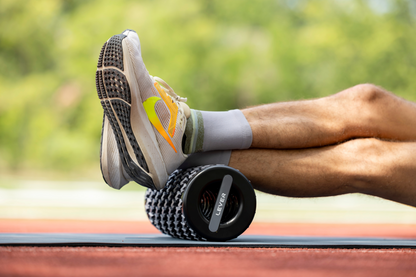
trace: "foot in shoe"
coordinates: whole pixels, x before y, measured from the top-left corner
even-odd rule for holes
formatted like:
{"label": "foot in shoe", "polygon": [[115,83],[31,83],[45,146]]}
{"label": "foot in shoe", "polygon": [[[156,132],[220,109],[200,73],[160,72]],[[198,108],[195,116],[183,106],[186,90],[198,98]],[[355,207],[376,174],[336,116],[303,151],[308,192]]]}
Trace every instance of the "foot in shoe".
{"label": "foot in shoe", "polygon": [[[129,180],[133,180],[139,184],[154,189],[160,189],[164,187],[168,177],[187,157],[182,151],[182,141],[187,119],[190,115],[190,108],[184,103],[186,99],[179,97],[168,84],[159,78],[150,76],[144,65],[141,55],[140,42],[136,33],[131,30],[127,30],[120,34],[112,37],[103,45],[98,62],[96,76],[97,91],[106,117],[113,133],[104,135],[104,128],[103,130],[102,141],[101,166],[104,179],[111,187],[120,188]],[[117,147],[109,147],[112,136],[114,137]],[[120,178],[110,178],[118,169]],[[107,151],[113,152],[118,151],[119,160],[114,158],[114,154]],[[119,162],[123,166],[111,165],[115,162]],[[104,119],[103,129],[107,123]]]}

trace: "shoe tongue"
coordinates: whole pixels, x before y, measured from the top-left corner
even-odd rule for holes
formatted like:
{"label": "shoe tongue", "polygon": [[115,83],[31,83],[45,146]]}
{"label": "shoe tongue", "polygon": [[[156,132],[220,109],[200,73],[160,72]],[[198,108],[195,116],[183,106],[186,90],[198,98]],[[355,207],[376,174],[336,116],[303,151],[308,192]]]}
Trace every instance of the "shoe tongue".
{"label": "shoe tongue", "polygon": [[188,119],[190,117],[191,113],[189,106],[185,103],[183,102],[179,102],[179,104],[183,110],[186,118]]}

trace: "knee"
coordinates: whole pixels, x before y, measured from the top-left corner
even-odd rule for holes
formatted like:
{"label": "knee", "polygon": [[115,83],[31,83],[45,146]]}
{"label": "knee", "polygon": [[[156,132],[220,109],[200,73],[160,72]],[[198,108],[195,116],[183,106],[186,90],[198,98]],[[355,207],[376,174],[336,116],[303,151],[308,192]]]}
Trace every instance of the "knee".
{"label": "knee", "polygon": [[357,139],[346,142],[344,150],[349,157],[348,162],[344,168],[349,178],[349,182],[356,190],[358,192],[366,193],[373,189],[375,183],[386,175],[390,170],[385,162],[389,151],[386,148],[383,142],[377,139],[369,138],[371,139]]}
{"label": "knee", "polygon": [[346,128],[353,130],[365,128],[372,126],[375,121],[383,110],[384,110],[385,106],[391,104],[394,97],[392,94],[377,86],[370,84],[361,84],[343,91],[335,95],[335,101],[339,102],[339,105],[345,108],[348,112],[344,119]]}
{"label": "knee", "polygon": [[387,98],[391,97],[391,94],[380,87],[372,84],[360,84],[343,91],[337,95],[341,98],[361,106],[365,105],[369,106],[373,106],[382,102]]}
{"label": "knee", "polygon": [[380,140],[375,138],[365,138],[361,139],[357,139],[351,140],[345,143],[347,145],[346,149],[352,156],[356,157],[361,160],[371,161],[372,160],[378,160],[380,155],[382,155],[384,151],[382,149],[383,141]]}

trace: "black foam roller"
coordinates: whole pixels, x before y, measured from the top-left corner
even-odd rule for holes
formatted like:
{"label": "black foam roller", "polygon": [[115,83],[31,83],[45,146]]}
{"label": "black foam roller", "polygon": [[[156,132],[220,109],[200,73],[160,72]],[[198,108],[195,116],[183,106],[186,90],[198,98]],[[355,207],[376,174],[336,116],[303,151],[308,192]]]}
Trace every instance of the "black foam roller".
{"label": "black foam roller", "polygon": [[[163,233],[176,238],[192,240],[201,240],[224,241],[237,237],[248,228],[254,216],[256,207],[256,200],[254,191],[246,177],[238,171],[230,167],[221,165],[207,165],[190,168],[185,170],[180,169],[173,172],[169,178],[165,187],[161,190],[157,190],[147,189],[145,196],[145,209],[151,223],[159,230]],[[215,204],[221,184],[222,178],[226,175],[232,176],[233,181],[218,230],[215,232],[208,231],[208,227],[212,214],[215,213]]]}

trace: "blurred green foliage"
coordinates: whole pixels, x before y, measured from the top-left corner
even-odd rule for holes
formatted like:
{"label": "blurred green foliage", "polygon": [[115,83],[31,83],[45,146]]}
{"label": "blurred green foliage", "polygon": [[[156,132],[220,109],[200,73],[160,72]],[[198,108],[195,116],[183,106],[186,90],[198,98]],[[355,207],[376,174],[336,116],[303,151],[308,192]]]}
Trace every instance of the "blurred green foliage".
{"label": "blurred green foliage", "polygon": [[264,103],[325,96],[360,83],[375,83],[407,99],[416,101],[416,69],[415,34],[416,4],[410,0],[361,0],[339,1],[316,0],[258,1],[182,0],[173,1],[23,0],[1,0],[0,8],[0,169],[17,170],[24,168],[73,171],[92,165],[98,167],[102,111],[95,90],[95,74],[97,58],[102,44],[110,37],[128,28],[136,30],[141,39],[143,56],[149,72],[166,80],[180,96],[188,97],[191,108],[209,110],[226,110]]}

